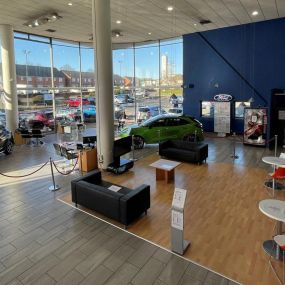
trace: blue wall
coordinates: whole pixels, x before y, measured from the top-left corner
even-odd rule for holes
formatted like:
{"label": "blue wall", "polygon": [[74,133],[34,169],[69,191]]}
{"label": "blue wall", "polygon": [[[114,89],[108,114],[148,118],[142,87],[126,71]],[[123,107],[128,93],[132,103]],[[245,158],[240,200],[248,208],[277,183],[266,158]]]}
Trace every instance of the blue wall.
{"label": "blue wall", "polygon": [[[201,33],[188,34],[184,36],[183,50],[184,54],[183,62],[184,74],[184,85],[194,84],[194,88],[184,88],[184,113],[194,116],[202,122],[206,131],[213,131],[213,119],[201,118],[200,101],[213,101],[213,96],[222,93],[231,94],[236,101],[246,101],[252,96],[255,101],[252,105],[253,107],[262,106],[270,107],[271,89],[276,88],[284,89],[285,85],[285,18],[274,20],[214,30]],[[254,92],[245,82],[214,50],[201,36],[201,35],[245,78],[258,92]],[[243,131],[243,119],[232,119],[232,130],[239,133]],[[264,98],[266,102],[259,97],[258,93]],[[219,87],[214,87],[217,83]]]}

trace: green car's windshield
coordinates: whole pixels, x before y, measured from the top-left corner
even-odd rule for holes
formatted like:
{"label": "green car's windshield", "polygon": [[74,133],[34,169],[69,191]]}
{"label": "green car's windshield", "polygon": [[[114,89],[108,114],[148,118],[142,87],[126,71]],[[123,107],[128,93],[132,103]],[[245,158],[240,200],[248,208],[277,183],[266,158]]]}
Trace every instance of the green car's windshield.
{"label": "green car's windshield", "polygon": [[152,123],[158,120],[165,118],[169,118],[178,117],[177,114],[169,114],[167,115],[158,115],[154,117],[152,117],[148,119],[141,124],[141,126],[146,127],[150,126]]}

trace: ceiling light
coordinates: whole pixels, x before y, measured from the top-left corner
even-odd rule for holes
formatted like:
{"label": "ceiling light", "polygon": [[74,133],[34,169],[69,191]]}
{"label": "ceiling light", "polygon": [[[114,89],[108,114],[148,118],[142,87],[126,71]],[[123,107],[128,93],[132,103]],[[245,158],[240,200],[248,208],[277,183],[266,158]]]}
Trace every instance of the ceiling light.
{"label": "ceiling light", "polygon": [[112,37],[114,37],[118,38],[122,36],[122,35],[121,31],[117,30],[113,30],[112,33]]}
{"label": "ceiling light", "polygon": [[123,22],[121,20],[117,20],[116,23],[117,24],[121,24]]}
{"label": "ceiling light", "polygon": [[50,13],[42,15],[37,18],[31,20],[23,24],[26,26],[31,27],[37,27],[44,24],[49,23],[50,23],[54,22],[62,17],[58,15],[58,14],[54,12],[55,13]]}
{"label": "ceiling light", "polygon": [[197,26],[197,23],[194,23],[194,26]]}
{"label": "ceiling light", "polygon": [[151,35],[153,33],[149,32],[148,31],[148,35]]}
{"label": "ceiling light", "polygon": [[173,9],[173,6],[168,6],[167,9],[169,11],[173,11],[174,7]]}
{"label": "ceiling light", "polygon": [[72,6],[73,4],[74,3],[70,2],[69,1],[68,6]]}
{"label": "ceiling light", "polygon": [[257,11],[253,11],[252,14],[252,16],[256,16],[260,13]]}

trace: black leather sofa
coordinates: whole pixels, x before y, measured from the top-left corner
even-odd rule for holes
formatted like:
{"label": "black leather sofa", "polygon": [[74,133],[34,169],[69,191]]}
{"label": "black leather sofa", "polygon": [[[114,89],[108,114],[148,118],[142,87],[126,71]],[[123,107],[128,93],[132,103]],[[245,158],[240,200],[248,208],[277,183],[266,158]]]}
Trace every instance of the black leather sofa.
{"label": "black leather sofa", "polygon": [[72,201],[77,205],[78,204],[98,212],[127,226],[136,219],[143,213],[147,214],[147,211],[150,207],[150,185],[142,185],[132,190],[128,188],[118,185],[121,189],[117,192],[107,189],[112,185],[116,185],[103,180],[102,181],[101,172],[96,170],[95,171],[75,180],[71,181]]}
{"label": "black leather sofa", "polygon": [[159,144],[159,155],[167,158],[174,159],[179,161],[183,161],[195,163],[201,164],[205,159],[205,163],[208,156],[208,144],[200,142],[191,142],[179,140],[168,140]]}

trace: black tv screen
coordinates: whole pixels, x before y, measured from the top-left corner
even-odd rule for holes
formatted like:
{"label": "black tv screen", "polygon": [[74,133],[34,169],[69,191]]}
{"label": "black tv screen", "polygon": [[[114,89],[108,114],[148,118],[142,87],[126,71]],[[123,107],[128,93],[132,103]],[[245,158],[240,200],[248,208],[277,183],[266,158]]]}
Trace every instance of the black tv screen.
{"label": "black tv screen", "polygon": [[95,144],[97,137],[95,136],[87,136],[83,137],[83,144]]}
{"label": "black tv screen", "polygon": [[122,138],[115,141],[114,142],[113,154],[114,158],[118,158],[123,155],[130,152],[132,149],[132,136],[128,136],[123,138]]}

